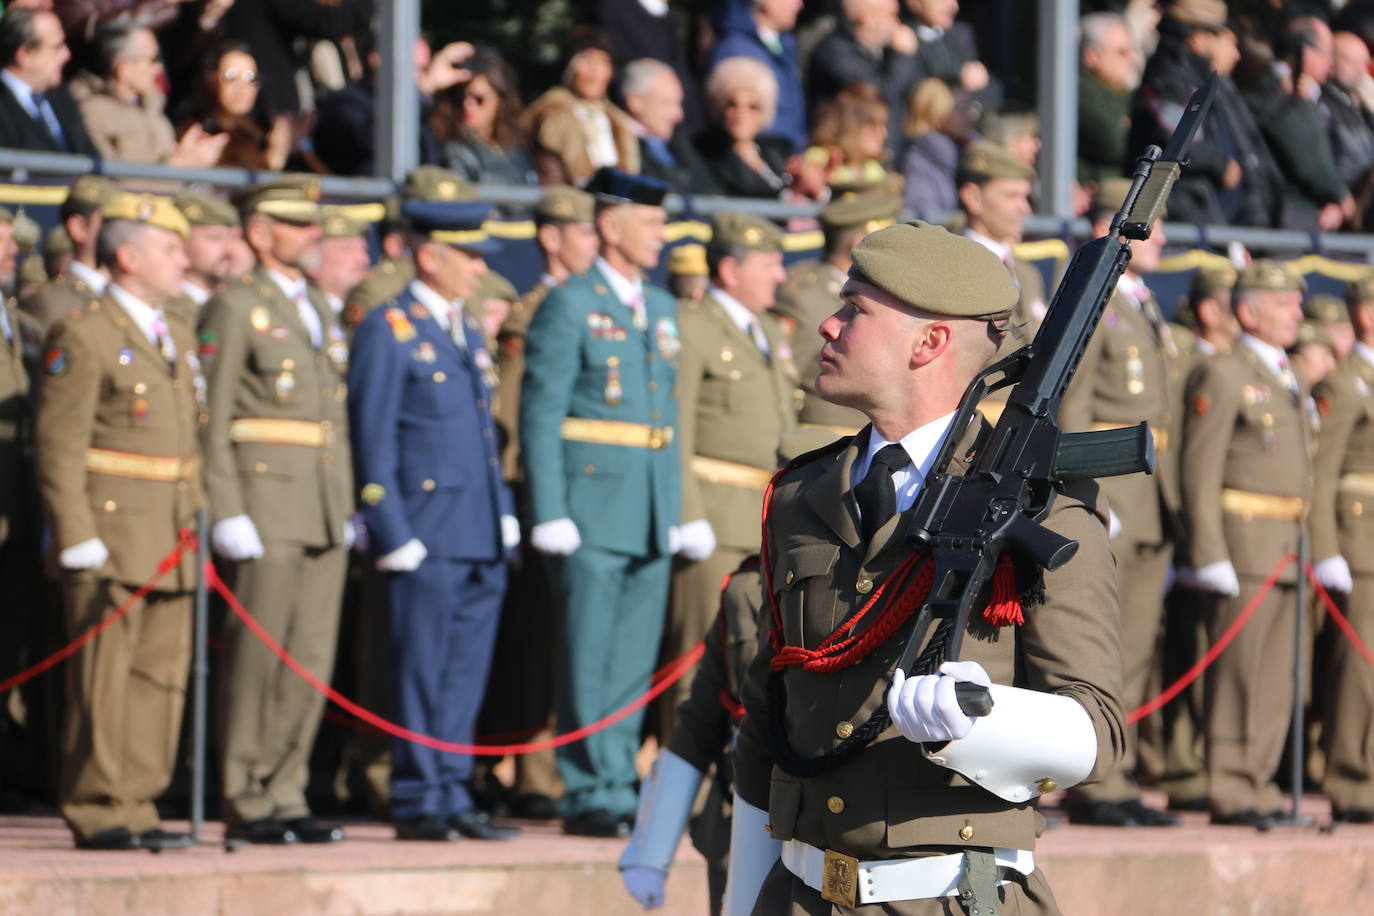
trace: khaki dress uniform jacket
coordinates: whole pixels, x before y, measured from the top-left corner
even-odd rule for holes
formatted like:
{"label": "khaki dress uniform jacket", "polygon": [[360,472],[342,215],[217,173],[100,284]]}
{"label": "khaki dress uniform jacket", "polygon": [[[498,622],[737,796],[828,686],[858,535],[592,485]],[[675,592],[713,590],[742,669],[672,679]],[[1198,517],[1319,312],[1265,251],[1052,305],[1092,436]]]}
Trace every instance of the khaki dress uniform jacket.
{"label": "khaki dress uniform jacket", "polygon": [[[263,268],[220,291],[205,304],[200,323],[201,352],[209,388],[210,419],[205,429],[206,481],[214,520],[249,515],[265,547],[262,558],[237,564],[228,577],[242,603],[283,646],[322,680],[330,678],[347,560],[342,540],[354,506],[346,404],[347,343],[328,305],[312,290],[309,302],[318,314],[323,339],[317,350],[297,309]],[[228,820],[252,821],[271,816],[287,821],[308,814],[304,796],[308,758],[325,700],[285,667],[233,617],[227,623],[222,685],[223,784]]]}
{"label": "khaki dress uniform jacket", "polygon": [[[107,295],[58,320],[47,338],[37,415],[36,443],[39,484],[50,528],[53,567],[61,550],[99,537],[110,553],[103,569],[61,573],[64,613],[70,639],[87,630],[156,574],[160,562],[176,547],[180,528],[194,526],[196,510],[204,505],[197,428],[205,415],[193,334],[178,321],[167,322],[176,357],[173,366],[116,301]],[[81,650],[65,667],[67,699],[59,798],[63,816],[79,840],[118,826],[139,834],[159,825],[154,802],[170,781],[179,735],[191,646],[191,603],[197,573],[195,551],[190,549],[141,603]]]}
{"label": "khaki dress uniform jacket", "polygon": [[[1337,371],[1313,389],[1322,419],[1315,461],[1315,481],[1311,519],[1311,556],[1314,562],[1339,554],[1344,557],[1352,573],[1353,591],[1348,595],[1330,593],[1366,645],[1374,645],[1374,393],[1374,367],[1357,352]],[[1374,810],[1374,744],[1370,740],[1370,724],[1374,719],[1374,673],[1343,633],[1334,637],[1325,675],[1327,704],[1322,739],[1328,762],[1323,787],[1337,811]]]}
{"label": "khaki dress uniform jacket", "polygon": [[[1214,642],[1236,618],[1283,556],[1296,551],[1312,486],[1311,438],[1305,388],[1292,397],[1284,384],[1241,339],[1232,350],[1200,363],[1189,380],[1183,456],[1182,494],[1191,564],[1196,569],[1229,558],[1241,583],[1239,597],[1208,596],[1208,637]],[[1294,639],[1290,617],[1298,569],[1290,563],[1238,636],[1206,673],[1208,797],[1214,813],[1229,816],[1249,809],[1265,813],[1279,810],[1282,799],[1272,780],[1281,755],[1288,722],[1289,678]]]}
{"label": "khaki dress uniform jacket", "polygon": [[70,271],[64,271],[54,278],[50,279],[20,303],[20,307],[34,317],[45,332],[62,316],[89,303],[96,293],[87,283]]}
{"label": "khaki dress uniform jacket", "polygon": [[[745,802],[768,811],[774,839],[799,841],[864,860],[919,856],[984,846],[1031,850],[1045,823],[1034,804],[1010,804],[927,760],[920,749],[890,727],[858,756],[822,775],[797,779],[775,765],[768,737],[770,709],[765,697],[773,652],[763,619],[757,655],[750,665],[743,698],[747,709],[734,757],[736,789]],[[979,619],[970,621],[962,656],[982,664],[993,682],[1064,694],[1081,704],[1093,722],[1099,744],[1090,781],[1114,770],[1124,747],[1116,584],[1102,507],[1093,484],[1085,484],[1058,498],[1046,524],[1080,545],[1072,562],[1044,576],[1046,603],[1025,609],[1025,623],[1013,630],[995,630]],[[785,643],[814,647],[827,637],[908,554],[902,533],[911,511],[892,517],[868,544],[862,543],[852,496],[851,472],[863,439],[822,451],[778,481],[770,510],[766,544]],[[785,727],[793,752],[808,758],[827,752],[886,701],[887,680],[902,650],[901,640],[889,640],[855,665],[838,673],[816,674],[794,666],[782,675],[787,704]],[[831,913],[830,906],[778,863],[763,886],[755,913]],[[1009,912],[1058,912],[1040,871],[1004,887]],[[991,432],[987,423],[976,418],[960,438],[952,473],[963,473]],[[947,914],[955,902],[941,897],[885,904],[884,913]]]}
{"label": "khaki dress uniform jacket", "polygon": [[772,312],[790,326],[790,343],[798,376],[801,401],[798,418],[800,429],[817,431],[816,448],[837,437],[855,434],[868,420],[856,409],[831,403],[817,394],[815,386],[819,368],[819,355],[824,342],[818,330],[820,324],[841,307],[840,292],[846,277],[837,268],[823,261],[811,259],[789,269],[786,282],[779,288]]}

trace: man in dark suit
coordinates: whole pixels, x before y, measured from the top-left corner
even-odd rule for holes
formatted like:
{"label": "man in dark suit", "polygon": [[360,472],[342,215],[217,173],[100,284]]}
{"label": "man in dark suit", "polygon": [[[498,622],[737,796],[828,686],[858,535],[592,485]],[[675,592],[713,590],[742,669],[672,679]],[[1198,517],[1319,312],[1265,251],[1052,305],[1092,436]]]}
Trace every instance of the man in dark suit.
{"label": "man in dark suit", "polygon": [[[521,541],[513,500],[502,477],[490,403],[497,377],[480,328],[462,307],[486,272],[483,254],[494,246],[481,226],[491,208],[476,202],[410,200],[402,206],[416,277],[397,297],[373,310],[356,330],[349,381],[349,410],[362,513],[377,566],[385,575],[391,613],[394,700],[400,725],[451,742],[471,742],[487,679],[507,578],[505,555]],[[398,840],[509,839],[519,831],[494,825],[476,807],[468,788],[474,759],[399,740],[393,745],[392,812]]]}
{"label": "man in dark suit", "polygon": [[657,59],[642,58],[630,62],[625,68],[620,84],[625,108],[634,119],[633,128],[638,137],[641,157],[640,173],[664,181],[680,193],[722,194],[710,170],[681,127],[684,116],[684,87],[672,68]]}
{"label": "man in dark suit", "polygon": [[0,147],[98,155],[88,136],[76,104],[62,83],[62,69],[71,56],[60,21],[51,11],[11,8],[0,19],[0,117]]}

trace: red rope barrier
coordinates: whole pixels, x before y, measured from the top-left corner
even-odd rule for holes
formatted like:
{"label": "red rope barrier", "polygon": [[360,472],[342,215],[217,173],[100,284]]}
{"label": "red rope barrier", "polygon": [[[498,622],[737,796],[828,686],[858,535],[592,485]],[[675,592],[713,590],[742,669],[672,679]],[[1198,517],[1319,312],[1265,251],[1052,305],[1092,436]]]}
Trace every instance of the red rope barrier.
{"label": "red rope barrier", "polygon": [[1231,643],[1245,625],[1289,564],[1296,559],[1296,554],[1289,553],[1283,556],[1250,601],[1227,629],[1202,658],[1159,695],[1129,713],[1126,718],[1126,724],[1133,724],[1157,711],[1171,701],[1201,675]]}
{"label": "red rope barrier", "polygon": [[606,728],[624,719],[649,703],[679,679],[699,661],[704,651],[704,645],[700,643],[662,669],[664,677],[644,694],[620,709],[594,722],[563,735],[533,743],[500,745],[463,744],[441,740],[397,725],[360,706],[322,681],[291,655],[252,617],[218,575],[212,564],[207,564],[205,572],[207,584],[223,597],[230,609],[259,640],[290,669],[314,689],[343,709],[369,725],[395,737],[448,753],[475,755],[490,755],[525,754],[570,744]]}
{"label": "red rope barrier", "polygon": [[1374,652],[1360,638],[1347,618],[1339,609],[1324,587],[1317,579],[1313,567],[1307,563],[1305,571],[1310,582],[1336,624],[1370,665],[1374,668]]}
{"label": "red rope barrier", "polygon": [[100,621],[63,648],[26,669],[0,682],[0,694],[23,684],[60,663],[78,651],[97,636],[124,616],[153,590],[154,586],[177,565],[185,551],[195,546],[196,538],[189,528],[182,528],[179,533],[177,543],[173,550],[160,561],[154,576]]}

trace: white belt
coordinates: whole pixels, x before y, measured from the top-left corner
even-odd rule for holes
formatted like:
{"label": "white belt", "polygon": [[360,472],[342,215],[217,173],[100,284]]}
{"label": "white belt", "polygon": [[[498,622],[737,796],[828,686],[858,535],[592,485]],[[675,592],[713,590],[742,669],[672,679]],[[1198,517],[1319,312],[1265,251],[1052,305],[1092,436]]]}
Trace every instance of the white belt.
{"label": "white belt", "polygon": [[[879,903],[953,896],[959,893],[957,886],[963,873],[965,858],[961,853],[916,858],[864,861],[857,862],[857,904]],[[782,847],[782,861],[787,869],[811,888],[825,893],[827,888],[827,851],[796,840],[787,840]],[[996,865],[1028,875],[1035,870],[1033,853],[1028,850],[993,848]],[[999,886],[1009,882],[1001,879]]]}

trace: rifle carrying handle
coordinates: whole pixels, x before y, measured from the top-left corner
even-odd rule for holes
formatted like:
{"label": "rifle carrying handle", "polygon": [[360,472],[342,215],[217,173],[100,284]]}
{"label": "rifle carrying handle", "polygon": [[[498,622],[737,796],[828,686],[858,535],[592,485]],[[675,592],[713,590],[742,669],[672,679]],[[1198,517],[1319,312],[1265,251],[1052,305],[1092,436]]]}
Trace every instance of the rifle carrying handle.
{"label": "rifle carrying handle", "polygon": [[987,688],[972,682],[958,682],[955,686],[956,697],[961,710],[970,717],[983,717],[989,715],[993,707],[993,702],[990,692]]}

